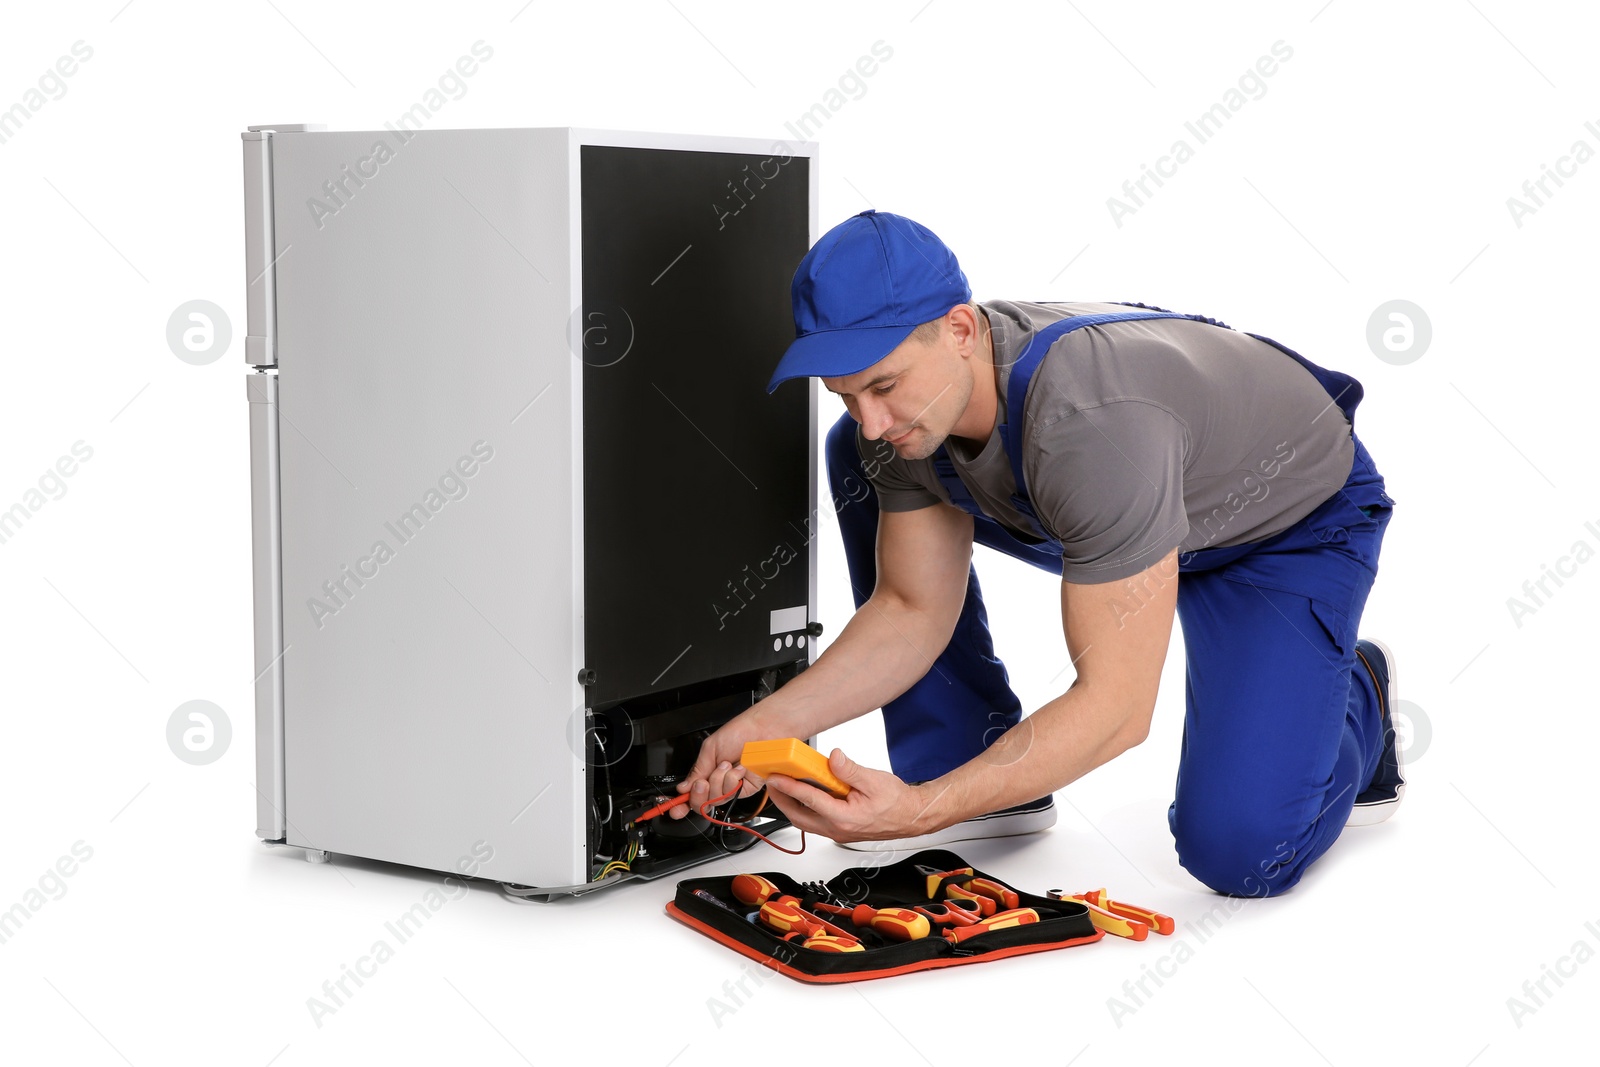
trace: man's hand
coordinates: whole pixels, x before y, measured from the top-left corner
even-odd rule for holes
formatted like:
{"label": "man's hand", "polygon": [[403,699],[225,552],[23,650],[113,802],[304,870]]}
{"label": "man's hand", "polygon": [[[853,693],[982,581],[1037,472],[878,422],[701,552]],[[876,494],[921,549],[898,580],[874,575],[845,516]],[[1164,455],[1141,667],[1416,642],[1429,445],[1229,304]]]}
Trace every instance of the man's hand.
{"label": "man's hand", "polygon": [[823,790],[778,773],[765,778],[771,800],[797,828],[842,842],[899,838],[927,832],[939,828],[927,822],[921,787],[910,786],[891,773],[861,767],[835,747],[828,761],[832,773],[852,788],[843,800]]}
{"label": "man's hand", "polygon": [[786,731],[792,728],[762,709],[763,701],[735,717],[705,740],[695,763],[688,774],[676,787],[680,794],[685,794],[685,804],[671,808],[668,814],[673,819],[685,819],[693,811],[698,812],[702,804],[731,790],[743,780],[740,797],[754,795],[760,784],[744,780],[744,770],[739,761],[745,742],[796,736]]}
{"label": "man's hand", "polygon": [[[954,506],[936,505],[909,512],[885,512],[880,519],[877,548],[878,574],[874,593],[815,662],[765,699],[718,730],[702,746],[697,761],[677,788],[685,802],[669,810],[672,818],[683,819],[707,800],[731,791],[745,776],[738,763],[745,741],[810,737],[893,701],[923,677],[949,641],[965,600],[972,545],[973,518]],[[745,797],[755,792],[752,786],[740,791]]]}

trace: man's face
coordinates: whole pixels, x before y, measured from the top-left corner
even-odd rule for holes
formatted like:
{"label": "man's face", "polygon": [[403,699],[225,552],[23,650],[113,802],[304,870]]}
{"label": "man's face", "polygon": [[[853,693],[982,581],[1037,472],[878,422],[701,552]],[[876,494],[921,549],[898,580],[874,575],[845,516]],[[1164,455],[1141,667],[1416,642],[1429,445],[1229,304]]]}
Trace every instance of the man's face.
{"label": "man's face", "polygon": [[885,439],[901,458],[913,460],[929,457],[940,447],[966,409],[973,392],[970,361],[960,357],[950,329],[944,329],[937,343],[925,344],[910,336],[876,364],[852,375],[821,379],[829,390],[841,396],[851,416],[862,426],[863,436],[870,440]]}

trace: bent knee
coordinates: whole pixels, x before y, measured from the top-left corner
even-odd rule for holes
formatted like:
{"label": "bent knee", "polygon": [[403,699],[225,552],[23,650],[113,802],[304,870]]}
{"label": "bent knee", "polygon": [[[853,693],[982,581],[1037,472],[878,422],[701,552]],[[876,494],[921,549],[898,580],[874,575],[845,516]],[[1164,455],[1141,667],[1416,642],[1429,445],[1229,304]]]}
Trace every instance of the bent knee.
{"label": "bent knee", "polygon": [[1215,891],[1229,896],[1264,897],[1276,895],[1289,889],[1298,881],[1303,868],[1293,843],[1294,836],[1279,828],[1251,824],[1248,820],[1218,820],[1204,827],[1178,827],[1175,840],[1180,864],[1195,878]]}

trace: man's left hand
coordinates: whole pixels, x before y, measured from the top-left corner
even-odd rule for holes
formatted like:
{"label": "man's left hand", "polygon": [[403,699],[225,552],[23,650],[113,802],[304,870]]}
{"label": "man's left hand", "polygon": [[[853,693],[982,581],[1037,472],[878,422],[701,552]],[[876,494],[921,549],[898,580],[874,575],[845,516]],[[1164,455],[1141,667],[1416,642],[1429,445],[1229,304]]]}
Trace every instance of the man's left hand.
{"label": "man's left hand", "polygon": [[765,779],[771,800],[797,828],[841,842],[890,839],[911,836],[938,829],[926,815],[927,802],[921,787],[908,785],[892,773],[861,767],[835,747],[829,758],[830,770],[852,790],[841,800],[824,790],[778,773]]}

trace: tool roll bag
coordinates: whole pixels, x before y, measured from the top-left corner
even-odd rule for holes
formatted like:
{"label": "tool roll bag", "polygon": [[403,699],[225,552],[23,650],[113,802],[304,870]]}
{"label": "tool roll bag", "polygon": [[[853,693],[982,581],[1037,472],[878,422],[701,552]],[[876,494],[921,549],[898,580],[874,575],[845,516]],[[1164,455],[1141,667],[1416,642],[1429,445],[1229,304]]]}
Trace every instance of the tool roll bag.
{"label": "tool roll bag", "polygon": [[[686,879],[678,883],[674,899],[666,907],[667,914],[735,951],[795,979],[812,983],[848,982],[971,963],[1095,942],[1102,938],[1083,903],[1054,899],[1005,886],[1016,893],[1016,908],[1034,910],[1038,921],[988,930],[951,940],[941,932],[958,926],[931,925],[929,934],[909,940],[894,938],[818,908],[818,904],[849,908],[864,904],[876,909],[948,906],[948,882],[960,886],[974,878],[997,881],[951,851],[932,848],[886,866],[848,868],[826,882],[801,883],[778,871],[759,874],[785,896],[795,897],[803,911],[841,927],[862,944],[860,950],[839,952],[805,947],[803,935],[785,935],[761,920],[759,907],[738,899],[734,875]],[[949,871],[947,878],[929,876]]]}

